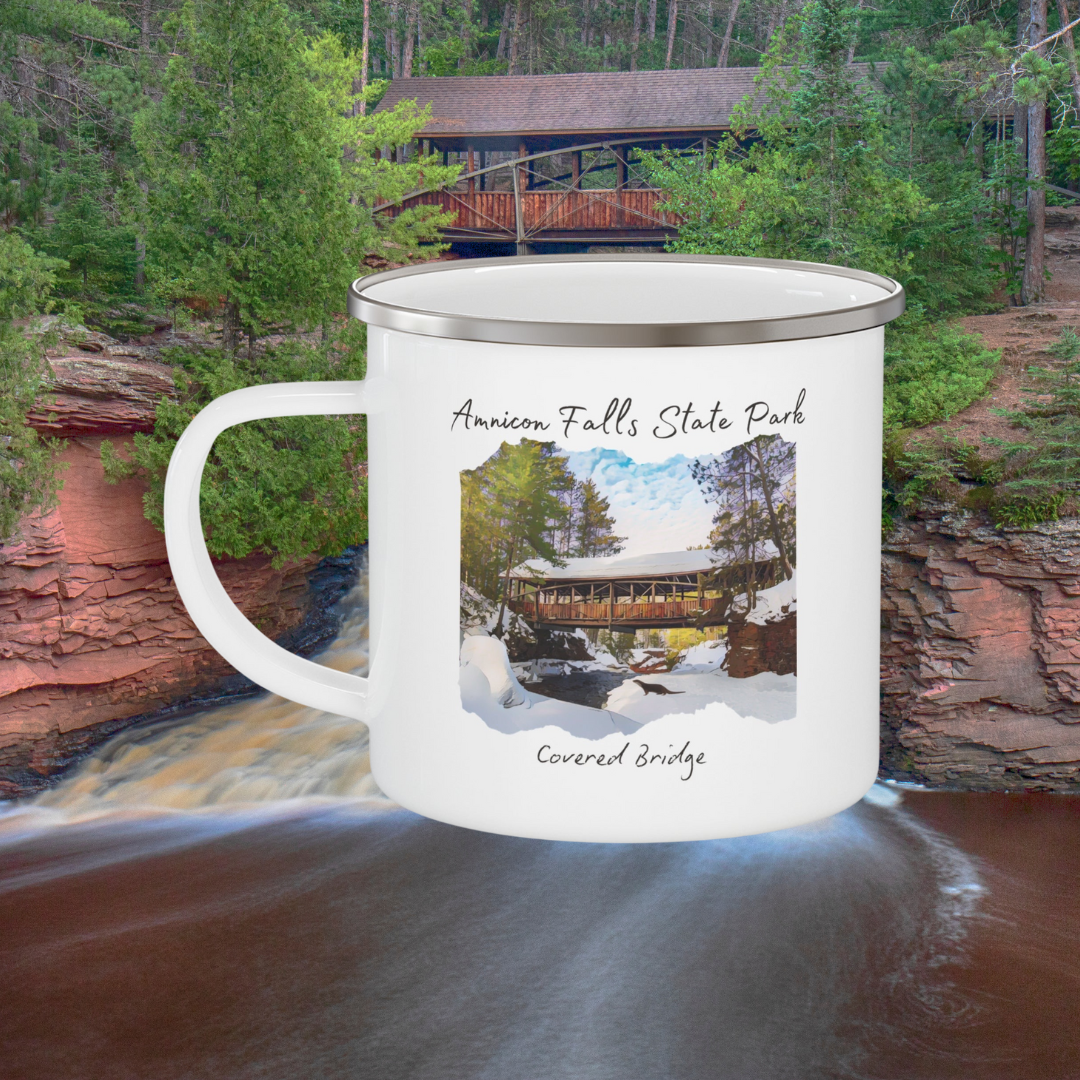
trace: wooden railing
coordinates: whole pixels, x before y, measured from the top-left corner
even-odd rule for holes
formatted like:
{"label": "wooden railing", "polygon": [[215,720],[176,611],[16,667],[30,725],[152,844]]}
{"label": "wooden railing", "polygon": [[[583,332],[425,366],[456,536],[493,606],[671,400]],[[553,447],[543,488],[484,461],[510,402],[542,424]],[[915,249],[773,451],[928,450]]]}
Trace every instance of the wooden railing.
{"label": "wooden railing", "polygon": [[[678,228],[679,218],[673,214],[655,211],[656,205],[664,198],[662,192],[652,189],[590,189],[567,191],[526,191],[521,193],[522,215],[522,230],[529,238],[548,232],[598,232],[627,229],[640,230],[665,230]],[[459,192],[444,190],[423,193],[407,199],[401,207],[432,205],[456,215],[452,229],[456,232],[499,234],[512,238],[518,235],[514,192]]]}
{"label": "wooden railing", "polygon": [[511,599],[509,607],[527,621],[534,623],[579,626],[633,625],[642,627],[693,626],[703,613],[710,610],[721,602],[716,599],[660,602],[616,603],[612,606],[608,601],[565,603],[537,603],[529,597]]}

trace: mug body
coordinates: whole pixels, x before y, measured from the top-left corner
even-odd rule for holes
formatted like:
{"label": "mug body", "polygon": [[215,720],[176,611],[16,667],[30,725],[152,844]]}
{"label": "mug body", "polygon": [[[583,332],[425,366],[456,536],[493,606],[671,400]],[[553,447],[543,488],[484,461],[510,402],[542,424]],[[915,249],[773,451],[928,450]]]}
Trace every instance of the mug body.
{"label": "mug body", "polygon": [[883,328],[729,344],[645,345],[472,340],[464,336],[376,324],[374,315],[368,338],[372,768],[380,788],[404,806],[438,820],[486,831],[552,839],[613,842],[691,840],[760,832],[817,820],[855,802],[872,785],[877,771],[880,484]]}

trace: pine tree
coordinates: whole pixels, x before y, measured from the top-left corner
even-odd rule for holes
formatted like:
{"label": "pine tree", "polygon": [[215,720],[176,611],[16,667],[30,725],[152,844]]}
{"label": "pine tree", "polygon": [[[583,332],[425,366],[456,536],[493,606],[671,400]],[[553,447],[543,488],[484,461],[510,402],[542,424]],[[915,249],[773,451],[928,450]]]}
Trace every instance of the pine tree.
{"label": "pine tree", "polygon": [[[406,141],[426,119],[412,104],[372,117],[351,115],[356,58],[344,52],[337,39],[326,35],[309,42],[295,27],[281,0],[188,0],[175,27],[179,40],[163,81],[163,98],[139,115],[134,134],[149,183],[146,211],[150,278],[161,294],[179,298],[193,296],[222,304],[224,345],[234,350],[245,332],[250,342],[268,323],[320,324],[343,307],[348,281],[357,274],[362,256],[380,247],[381,227],[370,210],[376,201],[395,200],[416,185],[421,168],[429,182],[452,178],[456,170],[443,169],[432,160],[400,165],[374,159],[377,148]],[[436,241],[443,217],[426,208],[405,213],[384,227],[406,258],[425,241]]]}
{"label": "pine tree", "polygon": [[767,545],[771,543],[781,576],[791,578],[795,562],[795,477],[796,443],[783,441],[778,435],[758,436],[714,458],[691,462],[691,471],[707,500],[716,504],[710,543],[713,550],[726,556],[726,561],[746,564],[748,593],[753,589],[753,565],[766,559]]}
{"label": "pine tree", "polygon": [[574,540],[573,555],[586,558],[613,555],[622,551],[625,538],[614,535],[615,519],[610,514],[610,503],[597,489],[591,478],[575,485],[578,508],[574,529]]}
{"label": "pine tree", "polygon": [[535,556],[557,565],[564,565],[558,541],[565,528],[568,515],[567,496],[576,483],[564,457],[557,453],[553,444],[524,439],[517,445],[505,443],[479,468],[462,472],[462,512],[461,541],[463,581],[500,606],[499,627],[509,595],[510,574],[514,567]]}
{"label": "pine tree", "polygon": [[135,265],[135,233],[122,223],[116,189],[99,151],[88,136],[76,132],[69,139],[63,155],[64,167],[56,172],[51,188],[52,203],[50,223],[30,233],[40,251],[64,259],[69,269],[59,277],[64,293],[85,297],[122,294],[133,286]]}
{"label": "pine tree", "polygon": [[14,320],[42,311],[55,281],[55,272],[64,268],[64,263],[38,255],[17,235],[0,231],[0,542],[13,534],[22,515],[36,507],[50,507],[60,483],[55,458],[56,441],[42,439],[25,422],[26,413],[33,402],[45,373],[43,340],[40,334],[28,337]]}

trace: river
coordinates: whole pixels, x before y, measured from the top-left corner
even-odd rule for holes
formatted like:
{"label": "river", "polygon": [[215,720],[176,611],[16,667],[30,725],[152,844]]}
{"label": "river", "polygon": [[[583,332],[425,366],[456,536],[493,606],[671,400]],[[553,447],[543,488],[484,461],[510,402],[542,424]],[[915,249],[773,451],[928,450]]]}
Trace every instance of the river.
{"label": "river", "polygon": [[[834,1080],[1057,1080],[1080,1075],[1080,798],[930,792],[881,785],[861,804],[823,823],[763,836],[691,844],[585,845],[497,837],[431,822],[389,804],[371,780],[361,726],[265,696],[119,735],[52,790],[0,816],[0,1072],[4,1080],[338,1080]],[[363,589],[348,598],[349,616],[322,662],[360,671],[365,663]]]}

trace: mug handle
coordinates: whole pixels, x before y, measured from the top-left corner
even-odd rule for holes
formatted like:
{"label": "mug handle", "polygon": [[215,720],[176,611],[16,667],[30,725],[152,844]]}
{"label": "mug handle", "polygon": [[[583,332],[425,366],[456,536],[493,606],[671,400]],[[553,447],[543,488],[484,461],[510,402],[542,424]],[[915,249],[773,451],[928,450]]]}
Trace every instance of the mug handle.
{"label": "mug handle", "polygon": [[368,679],[322,666],[294,655],[265,637],[235,606],[215,573],[203,536],[200,511],[200,484],[205,463],[216,437],[228,428],[242,422],[285,416],[330,415],[367,412],[367,394],[364,382],[290,382],[249,387],[220,396],[204,408],[191,422],[178,441],[170,459],[164,491],[165,538],[170,566],[177,589],[193,622],[212,647],[245,676],[274,693],[320,710],[357,719],[365,719]]}

